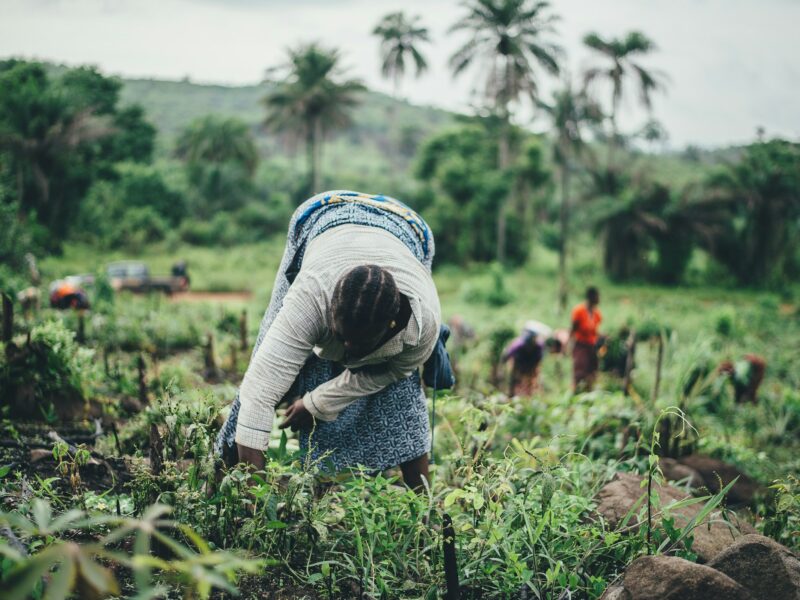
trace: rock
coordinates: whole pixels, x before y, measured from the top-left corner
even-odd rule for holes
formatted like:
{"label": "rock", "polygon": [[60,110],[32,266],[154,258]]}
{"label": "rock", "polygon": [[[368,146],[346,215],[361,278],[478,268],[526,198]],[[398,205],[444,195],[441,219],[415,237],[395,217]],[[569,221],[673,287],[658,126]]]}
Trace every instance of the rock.
{"label": "rock", "polygon": [[142,411],[143,407],[141,403],[137,398],[129,396],[125,396],[121,399],[120,404],[124,411],[128,413],[138,413]]}
{"label": "rock", "polygon": [[[598,503],[597,512],[604,517],[612,528],[618,528],[632,508],[636,506],[628,525],[638,525],[638,513],[645,504],[646,487],[642,487],[643,477],[635,474],[627,473],[617,473],[612,481],[605,485],[598,493],[596,499]],[[707,562],[730,545],[743,534],[755,533],[753,527],[730,514],[730,524],[721,518],[718,511],[713,511],[705,523],[696,525],[692,533],[693,538],[692,551],[697,554],[699,562]],[[658,493],[661,506],[665,508],[676,502],[690,498],[688,494],[670,485],[659,486],[655,485],[652,493]],[[700,502],[669,512],[675,517],[675,527],[682,528],[701,511],[704,504]]]}
{"label": "rock", "polygon": [[746,535],[716,556],[708,565],[727,575],[748,590],[755,600],[800,600],[800,560],[785,547],[771,539],[760,535]]}
{"label": "rock", "polygon": [[693,454],[678,459],[679,463],[693,469],[699,473],[709,491],[715,494],[726,485],[738,477],[738,479],[729,492],[727,499],[729,504],[749,505],[753,503],[754,496],[761,489],[757,482],[734,466],[714,458],[699,454]]}
{"label": "rock", "polygon": [[704,479],[696,470],[686,465],[681,464],[676,459],[664,457],[659,459],[659,465],[664,476],[667,480],[676,482],[686,480],[686,485],[690,488],[698,488],[704,485]]}
{"label": "rock", "polygon": [[600,598],[600,600],[633,600],[633,599],[629,591],[628,591],[622,586],[617,585],[609,588],[604,592]]}
{"label": "rock", "polygon": [[[669,556],[645,556],[634,561],[626,570],[622,585],[611,588],[602,596],[602,600],[754,600],[749,592],[738,583],[723,573],[704,565],[696,564],[681,558]],[[617,591],[620,586],[624,591]],[[617,595],[606,595],[610,592]]]}
{"label": "rock", "polygon": [[52,450],[40,448],[37,448],[30,450],[30,462],[34,463],[38,462],[42,460],[53,460],[53,454]]}

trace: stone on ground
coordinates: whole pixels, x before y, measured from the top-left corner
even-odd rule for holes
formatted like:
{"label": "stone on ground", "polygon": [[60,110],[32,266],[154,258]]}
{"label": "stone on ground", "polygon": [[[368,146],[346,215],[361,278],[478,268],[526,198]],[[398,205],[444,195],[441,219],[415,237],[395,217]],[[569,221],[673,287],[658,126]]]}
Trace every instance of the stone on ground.
{"label": "stone on ground", "polygon": [[688,466],[679,463],[676,459],[663,457],[659,459],[659,465],[664,476],[668,480],[674,482],[681,481],[685,481],[689,488],[698,488],[705,485],[703,478],[696,470]]}
{"label": "stone on ground", "polygon": [[[597,512],[604,517],[612,528],[619,528],[627,514],[636,506],[627,525],[639,525],[638,514],[641,508],[645,505],[646,487],[642,487],[643,477],[632,473],[617,473],[612,481],[605,485],[598,493],[596,499],[598,503]],[[738,520],[735,515],[730,515],[731,523],[723,520],[718,511],[713,511],[704,523],[698,524],[692,532],[693,540],[692,551],[697,554],[700,562],[707,562],[734,542],[741,535],[755,532],[754,528],[746,522]],[[654,485],[653,494],[658,493],[662,508],[676,502],[691,497],[681,490],[669,485]],[[670,512],[675,519],[675,527],[682,528],[702,510],[703,501]],[[654,519],[656,527],[660,520]]]}
{"label": "stone on ground", "polygon": [[601,600],[754,600],[752,595],[741,585],[723,573],[709,567],[671,556],[646,556],[636,560],[627,568],[621,585],[611,587],[601,596]]}
{"label": "stone on ground", "polygon": [[717,493],[723,487],[738,477],[736,482],[728,493],[728,504],[751,505],[760,487],[758,483],[736,467],[717,459],[702,454],[693,454],[678,459],[679,463],[696,471],[702,478],[705,486],[713,493]]}
{"label": "stone on ground", "polygon": [[748,590],[755,600],[800,600],[800,561],[790,550],[771,539],[760,535],[746,535],[716,556],[708,565],[727,575]]}

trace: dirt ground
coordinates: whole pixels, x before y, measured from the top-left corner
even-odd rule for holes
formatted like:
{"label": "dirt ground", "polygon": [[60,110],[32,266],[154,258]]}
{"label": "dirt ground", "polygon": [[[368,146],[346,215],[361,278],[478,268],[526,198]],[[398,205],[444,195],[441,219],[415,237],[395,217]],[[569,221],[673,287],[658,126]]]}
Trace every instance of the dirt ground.
{"label": "dirt ground", "polygon": [[227,303],[234,302],[247,302],[253,297],[253,293],[249,291],[221,292],[186,291],[173,294],[168,298],[170,302],[179,303],[208,302]]}

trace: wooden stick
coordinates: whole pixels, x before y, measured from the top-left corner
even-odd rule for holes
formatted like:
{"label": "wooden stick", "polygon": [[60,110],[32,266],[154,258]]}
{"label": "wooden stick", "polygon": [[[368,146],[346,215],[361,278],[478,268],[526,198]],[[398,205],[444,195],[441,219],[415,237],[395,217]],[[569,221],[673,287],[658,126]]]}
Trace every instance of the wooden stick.
{"label": "wooden stick", "polygon": [[141,352],[137,358],[138,381],[139,391],[139,400],[143,406],[148,404],[148,400],[147,387],[145,375],[145,362]]}
{"label": "wooden stick", "polygon": [[655,380],[652,396],[652,402],[654,405],[658,397],[661,379],[663,355],[663,339],[661,334],[658,335],[658,347]]}
{"label": "wooden stick", "polygon": [[161,437],[156,424],[152,423],[150,427],[150,431],[149,435],[150,439],[150,463],[151,471],[154,476],[160,475],[163,469],[163,441]]}
{"label": "wooden stick", "polygon": [[84,313],[81,309],[78,313],[78,323],[76,337],[76,341],[80,344],[84,344],[86,340],[85,333],[85,322]]}
{"label": "wooden stick", "polygon": [[6,344],[11,341],[13,334],[13,303],[11,298],[8,294],[4,293],[2,295],[3,317],[2,340]]}
{"label": "wooden stick", "polygon": [[443,513],[443,543],[444,567],[446,586],[445,600],[459,600],[460,596],[460,589],[457,563],[455,547],[455,535],[451,517],[447,513]]}
{"label": "wooden stick", "polygon": [[625,396],[629,396],[631,381],[631,375],[634,363],[634,358],[636,346],[636,330],[632,328],[629,335],[626,345],[628,350],[626,360],[625,370],[623,384],[623,392]]}
{"label": "wooden stick", "polygon": [[247,350],[247,310],[243,309],[241,314],[239,323],[240,343],[240,348],[243,352]]}

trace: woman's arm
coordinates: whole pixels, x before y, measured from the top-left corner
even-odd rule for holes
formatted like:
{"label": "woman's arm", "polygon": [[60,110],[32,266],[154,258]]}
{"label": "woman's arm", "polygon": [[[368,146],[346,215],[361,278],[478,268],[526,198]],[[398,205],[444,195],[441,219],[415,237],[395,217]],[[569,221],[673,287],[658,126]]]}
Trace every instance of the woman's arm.
{"label": "woman's arm", "polygon": [[274,418],[275,407],[288,391],[313,348],[314,343],[318,339],[322,325],[321,312],[313,296],[296,280],[284,299],[283,305],[250,363],[241,385],[239,397],[241,405],[237,424],[236,441],[242,448],[263,451],[268,445]]}
{"label": "woman's arm", "polygon": [[314,417],[323,421],[334,421],[341,411],[355,400],[378,392],[390,385],[409,376],[424,364],[433,351],[438,339],[439,325],[437,319],[432,319],[431,327],[426,328],[417,346],[408,347],[385,363],[372,365],[355,371],[346,370],[336,378],[321,385],[303,396],[303,404]]}
{"label": "woman's arm", "polygon": [[410,376],[422,364],[415,361],[408,362],[401,359],[390,361],[383,365],[372,365],[357,371],[346,370],[337,377],[317,387],[302,398],[304,406],[315,418],[324,421],[332,421],[336,419],[341,411],[354,401],[358,399],[378,392],[395,382]]}

